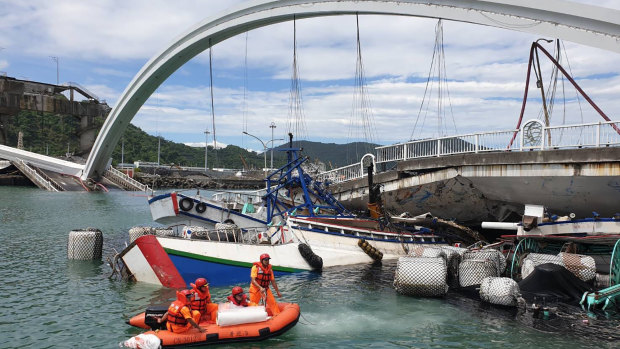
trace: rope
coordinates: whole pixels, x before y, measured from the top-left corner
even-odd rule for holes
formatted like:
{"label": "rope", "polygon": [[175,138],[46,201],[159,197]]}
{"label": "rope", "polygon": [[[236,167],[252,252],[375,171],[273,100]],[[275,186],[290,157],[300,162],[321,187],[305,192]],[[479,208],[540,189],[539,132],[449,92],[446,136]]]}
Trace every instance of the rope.
{"label": "rope", "polygon": [[317,324],[313,323],[304,317],[304,316],[300,311],[300,318],[301,318],[309,324],[311,325],[315,325]]}

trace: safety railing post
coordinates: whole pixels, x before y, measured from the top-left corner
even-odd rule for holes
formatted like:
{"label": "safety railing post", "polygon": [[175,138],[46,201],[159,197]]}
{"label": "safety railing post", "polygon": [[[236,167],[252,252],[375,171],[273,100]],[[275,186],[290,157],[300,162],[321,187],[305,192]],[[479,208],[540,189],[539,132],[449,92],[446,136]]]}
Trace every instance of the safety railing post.
{"label": "safety railing post", "polygon": [[600,147],[600,133],[601,123],[600,120],[596,126],[596,146],[597,148]]}

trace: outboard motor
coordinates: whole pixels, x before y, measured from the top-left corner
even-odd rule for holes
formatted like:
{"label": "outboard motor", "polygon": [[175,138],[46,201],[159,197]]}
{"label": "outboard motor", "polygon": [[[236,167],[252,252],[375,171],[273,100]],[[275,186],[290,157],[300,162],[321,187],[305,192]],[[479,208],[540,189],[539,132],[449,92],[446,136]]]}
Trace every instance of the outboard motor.
{"label": "outboard motor", "polygon": [[157,319],[162,317],[166,312],[168,310],[168,306],[162,305],[156,306],[150,306],[146,309],[145,314],[145,324],[153,330],[166,329],[166,322],[158,323]]}

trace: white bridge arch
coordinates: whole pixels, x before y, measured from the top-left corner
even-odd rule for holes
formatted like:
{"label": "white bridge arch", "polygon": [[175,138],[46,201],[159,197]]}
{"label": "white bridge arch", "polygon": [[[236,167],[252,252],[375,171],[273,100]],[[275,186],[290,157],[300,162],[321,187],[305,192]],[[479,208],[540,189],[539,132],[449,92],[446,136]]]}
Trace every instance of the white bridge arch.
{"label": "white bridge arch", "polygon": [[294,16],[298,19],[359,13],[364,14],[397,15],[445,19],[478,24],[537,34],[565,40],[620,53],[620,11],[560,0],[348,0],[259,0],[249,2],[231,9],[217,17],[200,22],[147,62],[127,87],[106,120],[95,142],[82,174],[82,179],[99,178],[108,166],[111,154],[127,126],[140,108],[163,81],[188,61],[211,46],[248,30],[292,20]]}

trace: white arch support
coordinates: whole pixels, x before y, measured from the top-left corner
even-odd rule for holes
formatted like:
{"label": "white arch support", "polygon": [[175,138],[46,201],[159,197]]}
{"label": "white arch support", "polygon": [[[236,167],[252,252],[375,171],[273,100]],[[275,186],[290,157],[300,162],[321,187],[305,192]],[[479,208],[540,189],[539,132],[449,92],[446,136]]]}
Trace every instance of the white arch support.
{"label": "white arch support", "polygon": [[538,34],[542,36],[561,39],[620,53],[620,11],[560,0],[349,0],[259,0],[247,3],[231,9],[216,18],[211,18],[199,23],[146,63],[125,90],[103,125],[85,166],[82,178],[99,178],[108,166],[109,158],[129,122],[158,86],[180,67],[192,58],[210,47],[235,35],[257,28],[291,20],[295,17],[299,19],[337,15],[356,14],[402,15],[419,17],[440,18]]}

